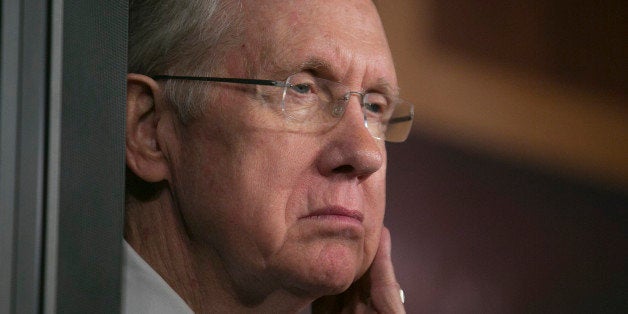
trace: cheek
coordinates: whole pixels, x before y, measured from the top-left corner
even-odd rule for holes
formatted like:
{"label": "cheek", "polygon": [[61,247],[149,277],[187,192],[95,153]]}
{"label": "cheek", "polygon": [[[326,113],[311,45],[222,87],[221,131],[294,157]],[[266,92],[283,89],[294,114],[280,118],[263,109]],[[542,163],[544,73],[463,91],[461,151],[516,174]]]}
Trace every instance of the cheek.
{"label": "cheek", "polygon": [[[254,249],[262,259],[271,255],[282,246],[287,234],[287,228],[295,216],[294,207],[287,204],[289,198],[304,199],[304,192],[298,189],[298,182],[308,170],[310,157],[306,155],[302,145],[298,145],[285,138],[259,134],[262,136],[248,136],[248,141],[232,146],[220,155],[222,159],[215,162],[203,163],[198,171],[189,175],[196,177],[190,190],[195,190],[200,197],[194,208],[193,224],[197,225],[197,233],[208,241],[213,237],[236,248]],[[210,156],[202,159],[212,160]],[[209,155],[207,152],[198,155]],[[211,232],[212,228],[219,231]]]}
{"label": "cheek", "polygon": [[306,201],[307,190],[302,188],[312,170],[311,163],[312,157],[307,154],[308,150],[303,146],[281,137],[268,137],[257,142],[244,162],[243,168],[248,170],[243,171],[241,181],[243,194],[247,204],[250,208],[252,227],[260,234],[255,234],[257,242],[266,241],[260,244],[265,250],[263,255],[268,256],[273,254],[283,246],[288,236],[288,228],[297,218],[301,209],[307,206]]}
{"label": "cheek", "polygon": [[365,196],[365,204],[371,204],[368,205],[371,218],[366,222],[365,247],[365,257],[366,267],[368,267],[372,261],[378,248],[384,219],[386,202],[385,195],[385,169],[381,169],[379,173],[373,174],[379,177],[374,178],[372,186],[369,193]]}

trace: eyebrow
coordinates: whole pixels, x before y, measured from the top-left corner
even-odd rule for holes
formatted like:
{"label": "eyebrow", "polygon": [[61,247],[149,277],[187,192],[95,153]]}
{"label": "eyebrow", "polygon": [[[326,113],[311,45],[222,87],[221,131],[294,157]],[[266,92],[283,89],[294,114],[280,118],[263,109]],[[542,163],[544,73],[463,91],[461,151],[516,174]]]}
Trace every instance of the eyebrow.
{"label": "eyebrow", "polygon": [[376,85],[378,90],[383,90],[384,92],[383,93],[387,95],[391,95],[397,97],[399,97],[400,92],[400,88],[398,87],[392,87],[394,86],[389,83],[389,81],[382,77],[378,78],[377,83]]}
{"label": "eyebrow", "polygon": [[323,73],[332,72],[333,68],[330,63],[325,60],[323,60],[319,58],[307,58],[309,59],[299,65],[299,70],[311,69],[316,71],[319,72],[325,72]]}
{"label": "eyebrow", "polygon": [[[333,66],[326,60],[315,57],[309,57],[306,61],[301,63],[297,67],[293,68],[291,73],[294,73],[306,70],[313,70],[314,74],[319,75],[324,75],[331,76],[333,72]],[[399,96],[399,88],[394,86],[390,84],[388,80],[383,77],[377,78],[377,80],[375,85],[365,90],[381,92],[386,95],[389,95],[397,97]]]}
{"label": "eyebrow", "polygon": [[320,58],[314,57],[310,57],[305,61],[298,64],[290,64],[286,66],[280,68],[280,70],[276,72],[276,74],[291,75],[296,73],[305,71],[309,71],[318,76],[322,75],[325,76],[332,76],[333,72],[333,66],[327,61]]}

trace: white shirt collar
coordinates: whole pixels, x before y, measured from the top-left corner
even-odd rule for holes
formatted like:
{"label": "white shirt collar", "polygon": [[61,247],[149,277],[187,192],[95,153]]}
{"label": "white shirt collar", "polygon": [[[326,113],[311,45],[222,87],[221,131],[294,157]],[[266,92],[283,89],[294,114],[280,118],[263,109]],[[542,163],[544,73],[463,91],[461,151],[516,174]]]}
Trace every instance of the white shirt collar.
{"label": "white shirt collar", "polygon": [[185,302],[166,282],[125,240],[123,246],[123,276],[122,299],[122,313],[133,314],[151,313],[152,314],[162,314],[194,313]]}

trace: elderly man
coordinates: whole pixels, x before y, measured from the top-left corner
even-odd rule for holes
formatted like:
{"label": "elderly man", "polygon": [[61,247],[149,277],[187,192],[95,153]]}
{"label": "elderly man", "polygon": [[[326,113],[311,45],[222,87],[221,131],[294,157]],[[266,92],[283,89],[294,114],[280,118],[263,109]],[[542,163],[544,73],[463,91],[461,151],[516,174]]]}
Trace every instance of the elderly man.
{"label": "elderly man", "polygon": [[390,236],[383,224],[385,204],[386,142],[406,139],[412,122],[412,106],[398,98],[395,73],[387,42],[376,10],[371,0],[323,1],[131,0],[126,148],[128,176],[125,233],[124,310],[129,313],[240,313],[297,313],[314,302],[313,312],[369,311],[404,313],[399,286],[395,279],[390,258]]}

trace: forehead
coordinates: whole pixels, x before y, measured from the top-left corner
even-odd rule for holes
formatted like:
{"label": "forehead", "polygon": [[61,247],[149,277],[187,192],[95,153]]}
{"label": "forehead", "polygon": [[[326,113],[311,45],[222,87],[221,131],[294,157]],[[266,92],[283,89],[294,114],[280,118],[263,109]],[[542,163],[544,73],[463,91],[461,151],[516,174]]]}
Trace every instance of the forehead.
{"label": "forehead", "polygon": [[309,70],[338,81],[368,80],[378,84],[386,81],[391,85],[396,84],[393,65],[386,39],[377,11],[370,0],[318,1],[251,1],[245,10],[247,17],[245,24],[245,31],[250,50],[249,63],[254,60],[257,67],[253,72],[265,72],[279,79],[301,70]]}

